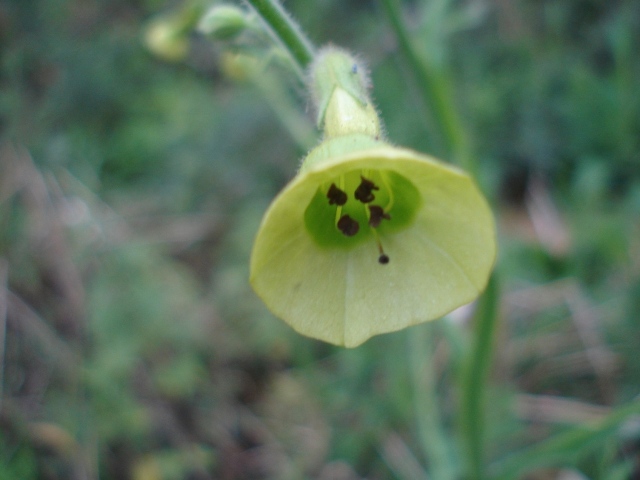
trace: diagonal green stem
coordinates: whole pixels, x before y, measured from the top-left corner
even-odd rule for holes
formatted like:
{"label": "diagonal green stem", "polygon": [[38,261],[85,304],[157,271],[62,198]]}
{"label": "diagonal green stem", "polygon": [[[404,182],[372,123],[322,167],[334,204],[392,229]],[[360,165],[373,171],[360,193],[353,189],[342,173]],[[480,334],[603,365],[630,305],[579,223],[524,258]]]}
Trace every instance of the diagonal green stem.
{"label": "diagonal green stem", "polygon": [[448,156],[453,155],[454,160],[464,168],[473,172],[475,167],[463,125],[457,113],[450,80],[442,68],[432,65],[424,59],[420,57],[410,37],[409,32],[403,20],[398,0],[380,0],[389,22],[397,38],[400,50],[405,58],[421,97],[428,121],[428,125],[432,130],[431,138],[436,154]]}
{"label": "diagonal green stem", "polygon": [[304,33],[287,12],[283,9],[278,0],[246,0],[262,18],[271,29],[273,33],[288,51],[300,70],[304,72],[314,57],[314,53],[315,49]]}

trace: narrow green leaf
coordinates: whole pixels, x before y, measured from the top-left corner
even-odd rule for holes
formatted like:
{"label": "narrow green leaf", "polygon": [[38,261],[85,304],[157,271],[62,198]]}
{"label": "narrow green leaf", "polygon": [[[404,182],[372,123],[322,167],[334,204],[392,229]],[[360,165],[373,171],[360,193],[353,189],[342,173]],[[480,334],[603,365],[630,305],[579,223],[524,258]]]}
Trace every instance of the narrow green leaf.
{"label": "narrow green leaf", "polygon": [[505,480],[519,478],[521,474],[534,468],[572,464],[578,459],[603,442],[615,432],[629,417],[640,414],[640,399],[633,402],[617,408],[605,418],[592,424],[571,428],[552,437],[543,442],[525,449],[492,466],[493,478],[500,480]]}

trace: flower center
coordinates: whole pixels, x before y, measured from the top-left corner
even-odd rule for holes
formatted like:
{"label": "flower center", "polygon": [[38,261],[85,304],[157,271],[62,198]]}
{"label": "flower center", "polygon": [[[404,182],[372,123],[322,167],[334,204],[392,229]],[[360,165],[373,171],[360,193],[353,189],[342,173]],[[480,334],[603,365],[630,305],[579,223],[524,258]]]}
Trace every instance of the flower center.
{"label": "flower center", "polygon": [[420,196],[415,186],[403,176],[391,170],[360,169],[347,172],[319,186],[316,193],[305,211],[305,227],[319,246],[334,248],[350,248],[363,242],[373,240],[377,246],[379,264],[388,264],[391,258],[384,251],[382,245],[384,237],[408,226],[412,223],[420,202]]}

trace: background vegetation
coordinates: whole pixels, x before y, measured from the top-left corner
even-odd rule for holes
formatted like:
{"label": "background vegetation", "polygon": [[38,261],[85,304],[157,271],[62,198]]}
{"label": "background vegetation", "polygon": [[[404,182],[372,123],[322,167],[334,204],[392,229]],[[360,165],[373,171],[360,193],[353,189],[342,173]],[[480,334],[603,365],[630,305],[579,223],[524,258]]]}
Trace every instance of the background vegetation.
{"label": "background vegetation", "polygon": [[[461,392],[473,340],[472,309],[461,309],[443,320],[372,339],[359,349],[343,350],[299,336],[269,314],[247,285],[248,259],[254,233],[267,204],[290,177],[313,138],[310,119],[304,115],[306,100],[298,84],[273,65],[256,77],[226,61],[227,46],[190,32],[188,55],[176,63],[152,55],[143,42],[147,22],[185,8],[186,3],[158,0],[1,0],[0,11],[0,479],[444,479],[464,476],[466,425],[460,425]],[[419,58],[443,107],[423,102],[424,84],[416,80],[382,2],[365,0],[288,0],[286,5],[316,44],[332,42],[360,53],[371,65],[376,101],[391,141],[470,165],[495,208],[501,236],[495,290],[497,324],[482,419],[487,419],[482,441],[486,478],[577,479],[640,479],[640,361],[640,49],[640,3],[630,0],[452,0],[404,1],[401,7]],[[459,130],[442,128],[451,114]]]}

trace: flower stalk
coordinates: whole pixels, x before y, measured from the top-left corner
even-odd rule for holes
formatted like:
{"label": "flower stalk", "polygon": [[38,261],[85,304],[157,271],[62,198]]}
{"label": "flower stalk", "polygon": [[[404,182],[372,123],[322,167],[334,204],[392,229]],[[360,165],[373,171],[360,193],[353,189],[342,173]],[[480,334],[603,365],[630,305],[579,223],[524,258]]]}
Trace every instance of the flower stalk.
{"label": "flower stalk", "polygon": [[300,72],[304,72],[313,60],[315,52],[314,46],[287,12],[285,11],[277,0],[246,0],[261,17],[270,28],[277,40],[284,46],[296,63]]}
{"label": "flower stalk", "polygon": [[442,69],[432,65],[419,56],[412,42],[406,25],[402,17],[398,0],[381,0],[384,11],[395,34],[401,51],[406,61],[414,80],[423,105],[427,120],[427,125],[431,133],[430,137],[435,152],[454,159],[463,168],[475,174],[475,163],[469,147],[469,143],[460,119],[453,103],[453,96],[450,90],[450,80]]}

